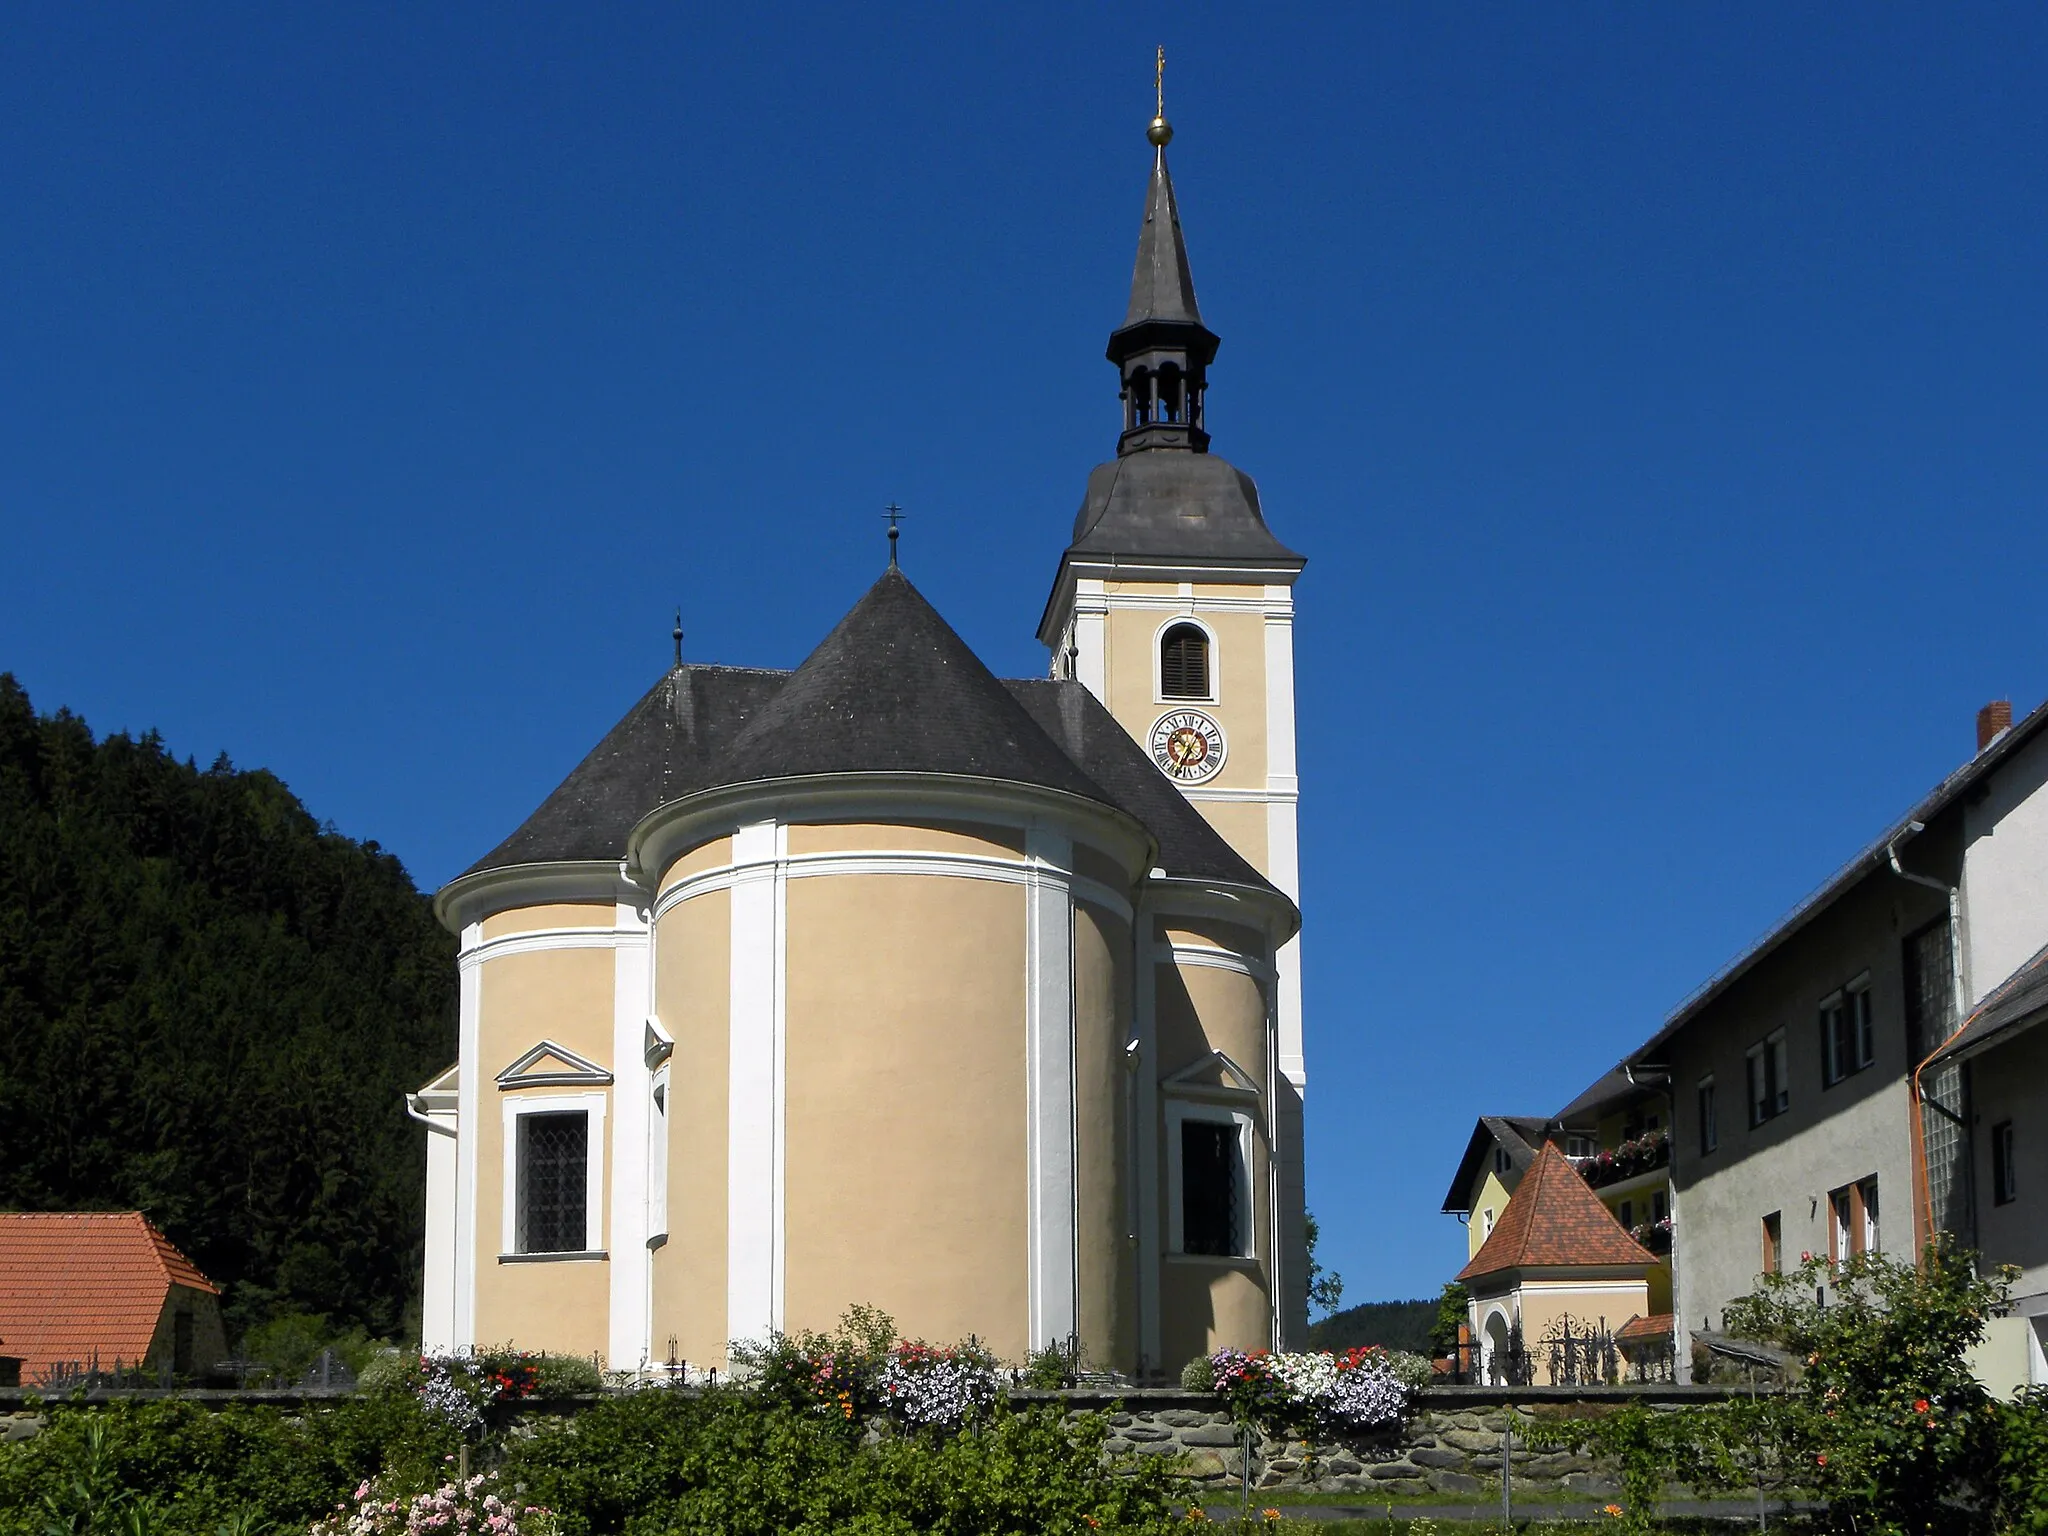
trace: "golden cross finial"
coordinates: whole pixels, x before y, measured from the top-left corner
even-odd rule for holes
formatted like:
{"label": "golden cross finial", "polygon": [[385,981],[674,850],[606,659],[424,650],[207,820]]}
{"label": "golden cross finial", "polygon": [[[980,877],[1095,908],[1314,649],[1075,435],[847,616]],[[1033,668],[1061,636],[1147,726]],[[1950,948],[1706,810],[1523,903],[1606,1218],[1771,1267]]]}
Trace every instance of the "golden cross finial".
{"label": "golden cross finial", "polygon": [[1155,146],[1163,149],[1172,137],[1172,130],[1165,117],[1163,105],[1163,76],[1165,64],[1165,52],[1162,44],[1157,48],[1155,77],[1156,115],[1148,129],[1148,139]]}

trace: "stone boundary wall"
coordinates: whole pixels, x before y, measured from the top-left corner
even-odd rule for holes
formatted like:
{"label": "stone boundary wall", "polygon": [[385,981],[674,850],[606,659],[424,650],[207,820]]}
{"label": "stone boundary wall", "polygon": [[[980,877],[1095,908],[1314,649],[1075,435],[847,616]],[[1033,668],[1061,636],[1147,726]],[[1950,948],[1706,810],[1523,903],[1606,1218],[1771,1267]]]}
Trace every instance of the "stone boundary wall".
{"label": "stone boundary wall", "polygon": [[[1433,1387],[1420,1391],[1408,1420],[1396,1429],[1340,1440],[1306,1440],[1255,1434],[1252,1455],[1253,1486],[1367,1495],[1395,1502],[1419,1494],[1499,1496],[1504,1435],[1513,1495],[1517,1500],[1611,1495],[1618,1487],[1612,1468],[1595,1459],[1525,1443],[1511,1428],[1511,1417],[1582,1417],[1612,1412],[1633,1401],[1661,1410],[1723,1402],[1736,1393],[1721,1387],[1652,1386],[1571,1388]],[[1061,1403],[1069,1412],[1100,1411],[1112,1427],[1107,1449],[1114,1453],[1182,1456],[1187,1474],[1212,1487],[1237,1487],[1245,1471],[1242,1435],[1219,1397],[1176,1389],[1134,1388],[1123,1391],[1011,1392],[1014,1404]],[[133,1390],[94,1391],[82,1400],[89,1403],[180,1398],[217,1406],[243,1404],[295,1409],[348,1395],[320,1390]],[[28,1438],[40,1427],[35,1394],[0,1388],[0,1442]],[[592,1399],[532,1405],[538,1413],[573,1414]]]}

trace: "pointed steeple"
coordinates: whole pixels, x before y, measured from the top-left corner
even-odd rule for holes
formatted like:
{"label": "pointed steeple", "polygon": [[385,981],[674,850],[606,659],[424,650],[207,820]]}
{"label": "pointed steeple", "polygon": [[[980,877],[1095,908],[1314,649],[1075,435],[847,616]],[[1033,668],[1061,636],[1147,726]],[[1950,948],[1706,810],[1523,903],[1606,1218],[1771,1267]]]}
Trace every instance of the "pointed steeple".
{"label": "pointed steeple", "polygon": [[1163,321],[1200,326],[1201,321],[1164,145],[1155,151],[1155,165],[1149,185],[1124,329],[1149,321]]}
{"label": "pointed steeple", "polygon": [[1220,340],[1202,324],[1165,151],[1173,132],[1165,119],[1162,108],[1147,132],[1155,151],[1126,318],[1109,339],[1106,357],[1120,368],[1125,425],[1117,447],[1120,456],[1151,449],[1206,451],[1210,440],[1204,424],[1206,373]]}

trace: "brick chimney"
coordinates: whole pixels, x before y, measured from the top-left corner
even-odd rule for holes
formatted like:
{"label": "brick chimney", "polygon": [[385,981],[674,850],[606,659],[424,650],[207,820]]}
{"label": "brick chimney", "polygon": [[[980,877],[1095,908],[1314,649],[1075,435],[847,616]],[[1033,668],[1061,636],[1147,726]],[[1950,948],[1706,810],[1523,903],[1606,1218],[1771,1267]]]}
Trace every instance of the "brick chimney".
{"label": "brick chimney", "polygon": [[2010,700],[1994,700],[1981,708],[1977,714],[1977,749],[1980,754],[2001,732],[2010,728],[2012,721],[2012,708]]}

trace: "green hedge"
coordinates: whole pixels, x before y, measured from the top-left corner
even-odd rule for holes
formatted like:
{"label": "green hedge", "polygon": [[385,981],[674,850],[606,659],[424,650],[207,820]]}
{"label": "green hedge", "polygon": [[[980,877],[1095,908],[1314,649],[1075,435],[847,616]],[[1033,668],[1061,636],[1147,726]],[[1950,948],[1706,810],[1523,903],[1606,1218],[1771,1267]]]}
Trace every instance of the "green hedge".
{"label": "green hedge", "polygon": [[[605,1400],[559,1418],[541,1415],[495,1430],[471,1450],[475,1468],[499,1467],[502,1483],[557,1511],[564,1536],[809,1533],[1073,1533],[1162,1533],[1181,1525],[1172,1512],[1187,1492],[1161,1457],[1105,1466],[1106,1420],[1045,1405],[1020,1413],[999,1407],[971,1429],[956,1434],[886,1432],[728,1387],[688,1394],[651,1390]],[[0,1536],[256,1536],[267,1529],[303,1530],[374,1476],[394,1495],[424,1491],[452,1477],[460,1438],[407,1395],[365,1395],[298,1413],[247,1405],[214,1411],[182,1401],[50,1407],[48,1427],[34,1439],[0,1447]]]}

